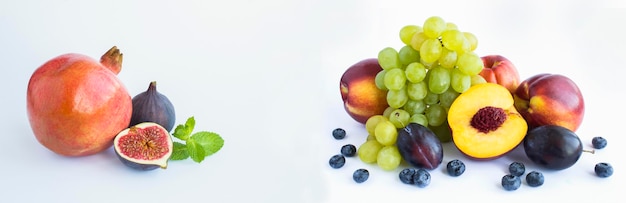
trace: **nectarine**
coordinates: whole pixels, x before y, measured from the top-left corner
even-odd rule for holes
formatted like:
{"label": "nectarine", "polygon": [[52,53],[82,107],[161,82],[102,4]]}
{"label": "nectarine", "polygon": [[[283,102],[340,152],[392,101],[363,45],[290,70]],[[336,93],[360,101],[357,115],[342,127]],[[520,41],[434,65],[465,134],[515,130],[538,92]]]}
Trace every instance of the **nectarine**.
{"label": "nectarine", "polygon": [[385,109],[389,106],[386,99],[387,95],[387,91],[378,88],[375,83],[375,77],[382,69],[376,58],[370,58],[358,62],[347,69],[342,76],[340,80],[340,90],[345,109],[348,114],[359,123],[365,124],[368,118],[375,115],[382,115]]}
{"label": "nectarine", "polygon": [[531,128],[533,128],[544,125],[558,125],[575,132],[582,122],[585,110],[583,97],[579,88],[572,80],[565,76],[556,74],[538,74],[523,81],[516,90],[514,95],[516,108],[526,120]]}
{"label": "nectarine", "polygon": [[499,55],[489,55],[481,57],[484,64],[484,69],[479,73],[487,82],[500,84],[505,87],[513,94],[518,86],[520,82],[520,77],[516,68],[513,63],[503,56]]}

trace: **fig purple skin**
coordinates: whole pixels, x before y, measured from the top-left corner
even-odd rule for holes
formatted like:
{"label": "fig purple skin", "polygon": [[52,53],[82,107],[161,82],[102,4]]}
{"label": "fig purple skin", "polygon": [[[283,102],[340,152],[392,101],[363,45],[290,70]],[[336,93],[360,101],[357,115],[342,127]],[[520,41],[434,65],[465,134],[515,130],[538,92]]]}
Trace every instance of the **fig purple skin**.
{"label": "fig purple skin", "polygon": [[159,124],[165,128],[169,132],[171,132],[175,124],[175,110],[173,105],[167,97],[156,90],[156,82],[154,81],[150,83],[147,91],[141,93],[132,98],[132,114],[129,126],[133,126],[145,122],[153,122]]}
{"label": "fig purple skin", "polygon": [[154,164],[142,164],[131,161],[126,159],[119,155],[119,153],[116,153],[117,156],[120,161],[125,165],[133,169],[141,171],[146,171],[155,170],[153,169],[161,168],[161,166]]}
{"label": "fig purple skin", "polygon": [[437,136],[428,128],[416,123],[409,123],[407,126],[399,130],[396,144],[400,153],[404,160],[415,167],[431,170],[437,168],[442,163],[443,157],[443,148],[441,143]]}

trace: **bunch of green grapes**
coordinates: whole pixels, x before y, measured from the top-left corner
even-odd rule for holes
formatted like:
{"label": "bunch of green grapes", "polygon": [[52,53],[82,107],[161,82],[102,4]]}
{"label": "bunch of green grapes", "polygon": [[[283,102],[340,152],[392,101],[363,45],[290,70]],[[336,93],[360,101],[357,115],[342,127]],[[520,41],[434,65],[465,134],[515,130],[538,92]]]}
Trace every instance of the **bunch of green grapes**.
{"label": "bunch of green grapes", "polygon": [[395,144],[398,130],[413,122],[429,127],[444,142],[450,141],[450,134],[447,122],[447,112],[453,101],[473,84],[486,82],[479,74],[484,67],[482,59],[473,52],[477,46],[477,39],[472,33],[460,31],[454,23],[446,22],[436,15],[427,19],[422,26],[414,25],[407,25],[400,30],[399,35],[404,46],[398,50],[391,47],[384,48],[378,54],[378,60],[383,70],[377,74],[375,81],[378,88],[387,91],[387,100],[389,107],[383,114],[370,117],[366,123],[366,128],[369,135],[365,143],[361,145],[357,151],[361,160],[366,163],[376,163],[385,170],[392,170],[398,167],[402,159]]}
{"label": "bunch of green grapes", "polygon": [[[384,69],[376,75],[376,87],[387,91],[387,101],[390,107],[387,117],[400,115],[404,117],[408,113],[410,122],[415,122],[427,126],[439,126],[447,122],[447,110],[459,94],[464,92],[473,84],[484,82],[483,78],[479,75],[484,66],[482,59],[473,52],[477,46],[477,39],[472,33],[460,31],[454,23],[446,22],[436,15],[427,19],[422,26],[414,25],[404,26],[400,31],[399,36],[404,45],[400,50],[389,47],[382,49],[378,54],[379,65]],[[401,127],[406,126],[406,121]]]}

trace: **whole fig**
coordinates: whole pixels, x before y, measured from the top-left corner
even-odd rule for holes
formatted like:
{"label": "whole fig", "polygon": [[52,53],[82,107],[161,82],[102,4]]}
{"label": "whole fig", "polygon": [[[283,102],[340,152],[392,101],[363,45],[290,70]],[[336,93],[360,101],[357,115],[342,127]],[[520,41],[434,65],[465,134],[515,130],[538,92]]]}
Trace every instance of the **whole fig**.
{"label": "whole fig", "polygon": [[149,85],[147,91],[141,93],[132,98],[132,105],[133,109],[129,127],[134,126],[140,123],[147,122],[153,122],[158,124],[162,126],[170,133],[175,124],[175,111],[174,107],[168,98],[164,95],[158,92],[156,88],[156,81],[152,81]]}

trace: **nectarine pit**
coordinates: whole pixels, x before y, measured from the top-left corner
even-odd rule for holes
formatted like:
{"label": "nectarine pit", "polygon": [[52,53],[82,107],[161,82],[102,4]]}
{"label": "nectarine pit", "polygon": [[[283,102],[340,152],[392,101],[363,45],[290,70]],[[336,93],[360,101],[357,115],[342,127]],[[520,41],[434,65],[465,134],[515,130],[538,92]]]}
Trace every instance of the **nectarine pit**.
{"label": "nectarine pit", "polygon": [[485,133],[498,129],[506,120],[507,116],[505,112],[502,108],[493,107],[491,106],[480,108],[477,112],[472,118],[470,122],[471,126],[476,129],[480,132]]}

